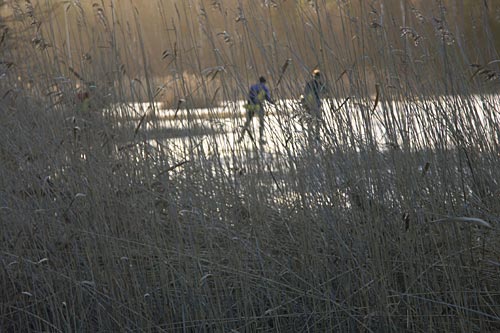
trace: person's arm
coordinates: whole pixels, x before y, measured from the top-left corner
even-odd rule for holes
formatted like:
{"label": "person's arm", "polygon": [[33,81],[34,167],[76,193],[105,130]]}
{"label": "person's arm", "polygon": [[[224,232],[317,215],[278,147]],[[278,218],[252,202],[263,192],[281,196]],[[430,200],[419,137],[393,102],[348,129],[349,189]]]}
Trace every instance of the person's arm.
{"label": "person's arm", "polygon": [[269,89],[264,84],[263,88],[266,94],[266,99],[269,103],[274,104],[276,103],[272,100],[272,99],[270,95]]}
{"label": "person's arm", "polygon": [[325,81],[321,81],[321,94],[325,96],[326,97],[329,93],[329,87]]}

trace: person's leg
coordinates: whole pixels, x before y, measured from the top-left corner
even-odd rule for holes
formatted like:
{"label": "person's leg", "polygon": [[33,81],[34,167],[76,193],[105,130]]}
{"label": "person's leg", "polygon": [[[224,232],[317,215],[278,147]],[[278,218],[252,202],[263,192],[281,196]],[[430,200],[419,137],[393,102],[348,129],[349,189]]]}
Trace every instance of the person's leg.
{"label": "person's leg", "polygon": [[262,105],[259,105],[258,107],[259,125],[259,137],[261,141],[263,141],[264,129],[264,109]]}
{"label": "person's leg", "polygon": [[[252,108],[250,108],[247,110],[246,117],[246,121],[244,125],[244,128],[248,130],[249,128],[254,115],[254,112]],[[251,105],[250,107],[252,107]]]}
{"label": "person's leg", "polygon": [[254,105],[252,104],[248,104],[247,106],[246,119],[245,123],[243,127],[241,135],[238,141],[239,142],[241,142],[243,139],[246,131],[252,139],[252,136],[250,130],[250,125],[254,115]]}
{"label": "person's leg", "polygon": [[314,120],[315,124],[313,125],[315,126],[314,133],[314,138],[318,143],[320,140],[320,136],[321,118],[318,116],[316,116]]}
{"label": "person's leg", "polygon": [[314,117],[314,128],[315,126],[314,132],[314,136],[315,140],[319,142],[320,140],[320,133],[322,122],[322,114],[321,101],[318,101],[317,108],[316,106]]}

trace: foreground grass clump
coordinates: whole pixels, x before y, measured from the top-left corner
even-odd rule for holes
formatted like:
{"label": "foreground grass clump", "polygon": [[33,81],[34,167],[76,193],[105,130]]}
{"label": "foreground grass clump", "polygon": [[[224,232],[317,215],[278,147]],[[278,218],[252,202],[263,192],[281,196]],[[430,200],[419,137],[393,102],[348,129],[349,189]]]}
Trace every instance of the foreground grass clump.
{"label": "foreground grass clump", "polygon": [[[207,13],[183,26],[183,32],[165,43],[179,54],[165,68],[180,75],[171,83],[148,67],[153,61],[142,35],[144,22],[138,9],[129,23],[113,2],[93,6],[94,13],[79,7],[79,33],[57,20],[44,21],[42,8],[11,2],[7,6],[14,12],[0,48],[1,65],[0,88],[0,332],[67,332],[155,331],[240,332],[269,331],[296,332],[484,332],[500,330],[500,236],[498,231],[500,166],[498,129],[499,96],[486,93],[496,83],[483,76],[496,70],[484,52],[480,72],[462,59],[463,51],[444,30],[418,26],[424,36],[423,48],[394,49],[406,36],[386,16],[374,19],[374,13],[360,7],[357,21],[344,1],[337,4],[345,34],[358,31],[352,45],[338,35],[322,4],[298,6],[295,19],[314,30],[309,41],[290,29],[291,56],[278,43],[262,46],[263,36],[272,36],[272,23],[261,24],[258,32],[226,22],[225,33],[242,37],[224,41]],[[239,128],[241,111],[231,103],[243,98],[248,74],[234,46],[248,50],[255,48],[248,61],[279,55],[310,68],[320,64],[326,77],[336,78],[329,87],[332,98],[325,102],[322,142],[310,142],[300,123],[304,117],[297,105],[283,100],[301,94],[299,66],[281,67],[282,63],[263,62],[262,69],[277,83],[273,92],[279,101],[267,123],[268,146],[261,150],[250,141],[235,145],[232,130]],[[261,20],[285,24],[291,17],[275,17],[270,8],[251,3],[239,9],[239,22]],[[179,2],[172,21],[165,19],[171,13],[158,4],[162,27],[175,30],[194,8],[201,12],[203,3]],[[205,43],[214,46],[214,63],[207,69],[196,45],[201,30]],[[156,104],[166,89],[172,97],[164,103],[181,116],[170,119],[167,127]],[[305,41],[318,48],[315,60],[297,51]],[[364,49],[362,38],[381,44],[378,55]],[[208,116],[196,119],[193,105],[204,102]],[[364,54],[364,68],[351,67]],[[325,52],[336,45],[346,45],[333,54]],[[137,69],[127,63],[131,58],[142,64]],[[422,71],[435,74],[432,80],[418,74]],[[332,11],[332,1],[323,3]],[[216,117],[224,112],[225,122]]]}

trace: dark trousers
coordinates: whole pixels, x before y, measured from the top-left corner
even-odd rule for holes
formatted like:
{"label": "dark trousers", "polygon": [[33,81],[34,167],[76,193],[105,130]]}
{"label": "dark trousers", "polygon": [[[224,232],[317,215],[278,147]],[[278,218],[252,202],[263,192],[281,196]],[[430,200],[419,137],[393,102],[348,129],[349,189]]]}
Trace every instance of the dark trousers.
{"label": "dark trousers", "polygon": [[309,103],[303,103],[308,116],[306,120],[307,130],[309,138],[311,139],[320,140],[320,131],[323,120],[322,119],[322,112],[321,101],[316,101],[316,100]]}
{"label": "dark trousers", "polygon": [[257,113],[259,117],[259,137],[262,141],[263,137],[264,129],[264,109],[262,104],[258,104],[248,103],[246,106],[247,111],[246,116],[246,121],[243,128],[243,132],[241,138],[244,136],[245,131],[247,131],[252,138],[252,136],[250,130],[250,126],[255,113]]}

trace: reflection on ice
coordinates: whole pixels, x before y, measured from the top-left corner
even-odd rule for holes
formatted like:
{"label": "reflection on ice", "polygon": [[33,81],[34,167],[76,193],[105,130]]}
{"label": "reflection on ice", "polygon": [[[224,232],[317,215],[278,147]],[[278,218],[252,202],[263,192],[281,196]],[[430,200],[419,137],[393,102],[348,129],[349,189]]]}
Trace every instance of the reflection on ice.
{"label": "reflection on ice", "polygon": [[[431,174],[428,159],[432,151],[444,151],[465,145],[486,148],[499,142],[499,100],[497,95],[479,96],[446,96],[427,100],[421,99],[401,102],[380,100],[375,104],[373,99],[362,100],[354,98],[323,101],[323,121],[320,140],[313,140],[307,130],[308,115],[296,100],[280,100],[273,106],[268,106],[265,121],[265,134],[266,144],[259,144],[246,135],[242,142],[238,142],[245,119],[244,102],[226,103],[220,107],[200,109],[164,109],[159,106],[151,108],[146,104],[136,104],[122,109],[130,112],[121,116],[121,125],[134,131],[139,123],[144,120],[133,139],[159,152],[158,157],[163,169],[168,171],[197,170],[201,167],[207,174],[229,179],[236,192],[247,182],[260,182],[276,193],[274,200],[296,200],[297,193],[308,194],[311,203],[326,204],[331,200],[325,193],[338,193],[339,198],[350,197],[349,191],[356,188],[356,179],[352,179],[352,175],[362,174],[367,177],[372,173],[382,173],[384,177],[397,178],[394,162],[411,156],[414,175]],[[258,118],[254,117],[251,131],[258,134]],[[346,207],[356,201],[354,197],[343,201]],[[382,169],[371,171],[369,164]],[[353,169],[361,166],[368,169],[359,171]],[[485,142],[469,142],[471,138]],[[198,168],[188,168],[194,162]],[[305,179],[293,175],[305,175]],[[178,175],[188,176],[182,172]],[[255,177],[244,177],[251,174]]]}
{"label": "reflection on ice", "polygon": [[248,160],[254,160],[271,169],[278,169],[275,162],[290,161],[297,158],[314,158],[322,151],[348,151],[361,152],[366,150],[387,151],[401,149],[408,152],[420,150],[451,147],[457,144],[457,140],[467,140],[467,133],[481,131],[486,142],[497,140],[499,100],[497,95],[471,96],[445,96],[433,99],[405,101],[379,101],[375,104],[374,99],[364,100],[353,98],[323,100],[323,118],[320,140],[313,140],[307,130],[308,115],[297,100],[280,100],[274,105],[267,105],[264,132],[266,143],[261,144],[252,140],[258,132],[258,117],[254,117],[251,129],[254,135],[245,137],[242,142],[238,142],[245,119],[244,101],[227,102],[218,107],[198,109],[179,108],[175,109],[165,109],[161,105],[133,104],[121,108],[123,125],[134,129],[144,119],[137,136],[155,146],[168,150],[173,162],[194,157],[217,158],[219,166],[229,169],[243,170]]}
{"label": "reflection on ice", "polygon": [[[451,145],[458,131],[481,130],[490,135],[497,132],[498,116],[498,96],[487,95],[485,96],[445,96],[435,99],[398,102],[394,101],[379,101],[376,106],[372,100],[358,100],[354,98],[338,100],[323,100],[323,122],[320,146],[334,148],[350,147],[358,150],[368,146],[381,150],[399,148],[403,142],[411,149],[431,148],[437,145]],[[196,109],[179,108],[175,109],[165,109],[159,104],[152,107],[147,104],[132,104],[122,110],[121,118],[134,123],[146,115],[146,120],[142,127],[143,135],[152,140],[174,139],[172,143],[176,145],[205,137],[205,150],[214,145],[226,155],[235,150],[240,150],[236,146],[245,118],[244,101],[225,103],[219,107]],[[308,144],[307,122],[309,116],[301,107],[298,100],[279,100],[275,106],[268,105],[266,110],[265,127],[266,146],[264,150],[271,153],[280,154],[286,153],[287,149],[296,152]],[[246,149],[259,148],[259,143],[246,136],[240,146]],[[456,114],[457,110],[466,110],[471,122],[463,118],[463,114]],[[252,130],[255,135],[258,125],[258,119],[253,118]]]}

